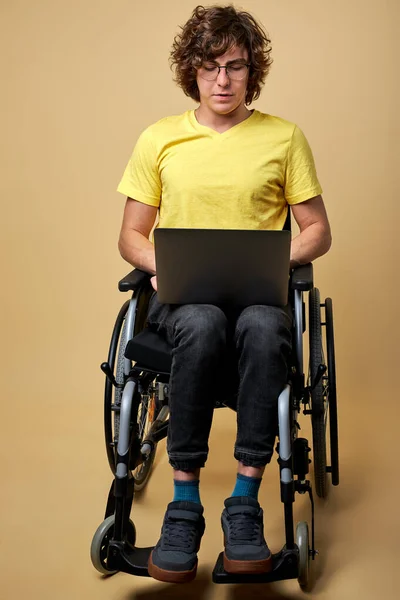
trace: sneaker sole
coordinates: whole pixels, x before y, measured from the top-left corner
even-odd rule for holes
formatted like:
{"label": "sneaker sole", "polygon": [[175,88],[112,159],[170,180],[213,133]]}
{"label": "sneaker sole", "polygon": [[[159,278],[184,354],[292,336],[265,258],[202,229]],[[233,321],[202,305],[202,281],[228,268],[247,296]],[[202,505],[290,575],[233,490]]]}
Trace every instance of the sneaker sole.
{"label": "sneaker sole", "polygon": [[196,577],[197,571],[197,561],[192,570],[186,571],[175,571],[165,570],[159,567],[153,563],[152,558],[153,551],[149,556],[148,569],[149,575],[153,578],[160,581],[170,583],[186,583],[192,581]]}
{"label": "sneaker sole", "polygon": [[223,561],[224,569],[227,573],[234,574],[256,574],[267,573],[272,571],[272,554],[266,559],[252,561],[248,561],[232,560],[228,559],[224,551],[223,557]]}

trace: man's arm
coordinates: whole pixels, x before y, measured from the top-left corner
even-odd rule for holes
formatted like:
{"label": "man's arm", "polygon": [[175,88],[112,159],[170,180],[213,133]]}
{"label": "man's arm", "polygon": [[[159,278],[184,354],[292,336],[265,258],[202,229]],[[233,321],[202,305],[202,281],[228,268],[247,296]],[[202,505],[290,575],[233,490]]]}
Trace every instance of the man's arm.
{"label": "man's arm", "polygon": [[320,195],[290,207],[301,232],[292,241],[291,247],[290,264],[292,268],[299,265],[311,262],[328,251],[331,245],[332,240],[330,227],[322,197]]}
{"label": "man's arm", "polygon": [[[154,245],[148,239],[157,216],[158,208],[144,204],[133,199],[127,198],[118,245],[121,256],[129,263],[133,266],[154,275],[156,274]],[[154,279],[152,277],[152,284]]]}

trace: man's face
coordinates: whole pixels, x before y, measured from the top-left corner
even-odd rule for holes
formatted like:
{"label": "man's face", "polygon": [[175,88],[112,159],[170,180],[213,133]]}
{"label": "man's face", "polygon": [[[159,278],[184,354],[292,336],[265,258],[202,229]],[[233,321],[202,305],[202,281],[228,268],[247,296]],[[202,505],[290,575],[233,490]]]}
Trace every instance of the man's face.
{"label": "man's face", "polygon": [[209,81],[203,77],[210,77],[210,70],[217,65],[231,65],[235,77],[235,68],[248,62],[248,53],[246,49],[242,47],[235,47],[212,61],[206,61],[198,71],[196,78],[200,96],[200,105],[209,108],[214,114],[224,115],[228,114],[236,110],[239,106],[244,106],[248,79],[248,69],[245,67],[245,75],[243,79],[237,80],[227,75],[226,69],[221,69],[215,80]]}

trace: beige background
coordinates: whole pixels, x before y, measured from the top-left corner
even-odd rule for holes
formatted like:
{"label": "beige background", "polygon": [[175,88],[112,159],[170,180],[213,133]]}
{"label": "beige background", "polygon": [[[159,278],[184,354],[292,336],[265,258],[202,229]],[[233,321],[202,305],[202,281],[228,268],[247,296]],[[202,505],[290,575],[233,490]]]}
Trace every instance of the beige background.
{"label": "beige background", "polygon": [[[91,538],[103,515],[110,478],[103,445],[102,416],[103,378],[98,367],[105,358],[112,322],[125,296],[118,293],[116,283],[128,270],[116,247],[124,200],[114,191],[140,131],[159,118],[194,106],[173,83],[167,60],[172,38],[196,4],[189,0],[118,1],[2,0],[1,5],[1,132],[2,264],[2,399],[1,586],[3,598],[150,600],[157,598],[226,598],[232,600],[261,597],[283,599],[303,597],[295,581],[263,587],[212,586],[210,573],[222,543],[219,520],[223,499],[230,494],[235,476],[231,452],[234,436],[234,415],[226,410],[217,412],[211,443],[212,452],[201,490],[208,526],[200,554],[201,565],[196,583],[178,588],[121,574],[105,581],[93,570],[88,557]],[[312,596],[325,599],[375,598],[378,593],[390,600],[397,598],[398,544],[398,387],[395,380],[398,355],[399,317],[395,286],[399,256],[397,238],[399,211],[395,188],[398,179],[399,131],[396,60],[399,7],[397,0],[303,0],[250,0],[240,3],[262,21],[273,39],[274,65],[257,108],[296,122],[304,129],[313,149],[333,230],[333,250],[315,264],[316,280],[323,296],[334,297],[340,416],[342,483],[317,510],[318,578]],[[161,447],[149,487],[134,509],[139,546],[156,542],[166,501],[171,499],[172,487],[165,452]],[[283,544],[283,523],[276,466],[271,466],[261,492],[268,539],[275,552]],[[296,517],[307,516],[308,505],[302,497],[296,503]]]}

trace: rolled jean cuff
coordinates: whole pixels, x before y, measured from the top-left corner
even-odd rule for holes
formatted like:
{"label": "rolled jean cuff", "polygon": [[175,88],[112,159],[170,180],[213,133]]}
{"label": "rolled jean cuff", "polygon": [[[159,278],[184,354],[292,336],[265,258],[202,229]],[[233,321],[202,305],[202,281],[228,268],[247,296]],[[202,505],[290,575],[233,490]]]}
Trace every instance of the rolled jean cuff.
{"label": "rolled jean cuff", "polygon": [[271,453],[266,455],[262,455],[254,454],[235,449],[234,458],[239,461],[245,466],[257,468],[263,467],[270,463],[272,458],[273,453]]}
{"label": "rolled jean cuff", "polygon": [[191,472],[204,467],[207,459],[207,453],[200,453],[194,456],[192,455],[184,455],[179,453],[177,454],[169,454],[169,462],[173,469],[182,471]]}

